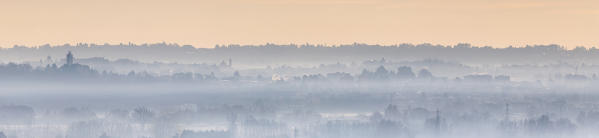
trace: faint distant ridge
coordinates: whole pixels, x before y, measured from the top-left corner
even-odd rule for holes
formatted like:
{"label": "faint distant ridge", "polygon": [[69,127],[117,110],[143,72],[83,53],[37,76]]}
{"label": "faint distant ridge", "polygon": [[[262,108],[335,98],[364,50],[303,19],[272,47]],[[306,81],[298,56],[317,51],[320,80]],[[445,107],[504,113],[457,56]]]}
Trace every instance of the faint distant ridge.
{"label": "faint distant ridge", "polygon": [[468,64],[512,64],[545,63],[567,62],[597,64],[599,63],[599,49],[594,47],[590,48],[580,47],[569,50],[562,46],[556,45],[531,45],[520,47],[495,48],[488,46],[475,46],[465,43],[452,45],[414,44],[382,45],[372,45],[358,43],[332,46],[308,44],[285,44],[281,45],[268,43],[263,45],[217,45],[213,48],[196,48],[190,45],[179,45],[175,43],[163,43],[149,44],[95,44],[79,43],[75,45],[68,44],[55,46],[45,45],[32,47],[24,46],[15,46],[11,48],[4,48],[0,50],[1,62],[16,61],[38,61],[47,57],[62,57],[65,51],[71,51],[78,53],[79,57],[104,57],[111,59],[127,58],[144,62],[162,61],[184,63],[197,63],[211,61],[218,61],[231,58],[242,64],[275,64],[296,63],[300,64],[318,62],[344,62],[359,61],[384,58],[394,60],[442,59],[452,61],[457,61]]}

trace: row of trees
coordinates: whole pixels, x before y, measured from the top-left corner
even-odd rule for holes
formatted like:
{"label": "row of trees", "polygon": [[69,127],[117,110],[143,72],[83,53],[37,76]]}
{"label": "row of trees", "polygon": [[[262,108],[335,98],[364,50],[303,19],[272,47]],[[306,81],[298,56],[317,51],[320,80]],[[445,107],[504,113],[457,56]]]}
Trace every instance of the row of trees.
{"label": "row of trees", "polygon": [[[114,59],[125,58],[146,62],[152,62],[157,60],[166,61],[192,63],[199,61],[212,61],[230,58],[239,59],[239,63],[277,63],[281,64],[295,62],[306,62],[339,60],[348,61],[359,61],[369,59],[385,57],[391,59],[437,58],[468,63],[481,63],[485,64],[496,63],[552,63],[556,61],[570,61],[574,62],[582,60],[591,63],[598,63],[599,49],[580,47],[570,50],[558,45],[541,45],[518,47],[496,48],[488,46],[479,47],[468,44],[444,45],[422,44],[376,45],[362,44],[356,43],[347,45],[331,46],[307,44],[299,45],[292,44],[282,45],[271,44],[259,45],[219,45],[214,48],[195,48],[189,45],[182,46],[175,44],[160,43],[156,44],[144,44],[140,45],[132,44],[107,44],[103,45],[89,44],[66,45],[54,46],[47,45],[36,47],[17,46],[0,50],[0,58],[10,60],[19,60],[36,61],[50,55],[54,57],[62,55],[64,51],[71,50],[85,57],[92,57],[103,56]],[[154,55],[161,55],[160,60]],[[98,55],[98,51],[102,51],[102,55]]]}

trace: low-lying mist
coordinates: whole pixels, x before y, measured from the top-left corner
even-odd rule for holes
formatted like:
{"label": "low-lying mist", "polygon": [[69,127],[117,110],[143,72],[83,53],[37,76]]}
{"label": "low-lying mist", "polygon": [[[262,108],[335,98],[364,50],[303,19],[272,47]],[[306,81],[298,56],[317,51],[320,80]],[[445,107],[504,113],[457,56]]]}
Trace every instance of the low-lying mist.
{"label": "low-lying mist", "polygon": [[[93,57],[77,58],[77,52],[64,51],[65,47],[29,49],[23,51],[51,51],[62,50],[67,57],[58,59],[49,57],[38,61],[4,62],[0,66],[0,137],[17,138],[482,138],[559,138],[563,137],[582,138],[597,137],[599,125],[599,79],[596,74],[599,65],[576,59],[595,56],[593,48],[583,54],[553,46],[530,47],[538,51],[553,50],[550,54],[568,53],[567,60],[551,59],[537,63],[528,62],[539,58],[515,61],[515,57],[497,58],[487,55],[480,59],[465,59],[454,54],[470,50],[475,51],[495,51],[501,55],[509,55],[509,50],[520,51],[527,48],[493,49],[467,46],[441,47],[424,45],[385,47],[353,44],[345,47],[278,47],[274,46],[256,47],[230,46],[211,49],[197,49],[185,47],[190,52],[177,56],[182,47],[159,47],[172,50],[163,60],[176,60],[181,57],[185,62],[164,62],[158,57],[136,53],[130,57],[155,57],[152,62],[136,59],[109,59],[97,54]],[[419,54],[389,56],[388,52],[380,55],[359,49],[390,50],[398,51],[411,49],[427,55],[440,51],[454,51],[442,55],[450,58],[413,56]],[[316,51],[314,61],[309,58],[294,59],[284,58],[271,60],[267,63],[247,62],[268,57],[273,58],[285,53],[302,54]],[[267,53],[255,59],[238,54],[229,58],[214,53],[245,49]],[[323,54],[336,49],[342,52],[337,54],[347,56],[350,51],[357,56],[322,60]],[[87,46],[72,48],[91,55]],[[193,63],[196,54],[210,58]],[[16,48],[2,51],[14,54]],[[124,53],[112,53],[108,56],[120,55]],[[120,47],[108,47],[109,51]],[[469,58],[478,58],[470,54]]]}

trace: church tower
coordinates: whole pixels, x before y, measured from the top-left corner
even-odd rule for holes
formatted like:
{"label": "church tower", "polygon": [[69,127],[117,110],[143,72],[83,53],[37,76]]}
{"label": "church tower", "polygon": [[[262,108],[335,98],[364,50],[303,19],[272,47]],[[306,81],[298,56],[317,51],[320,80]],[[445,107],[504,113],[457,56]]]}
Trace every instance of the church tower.
{"label": "church tower", "polygon": [[74,58],[72,53],[71,52],[70,50],[66,56],[66,65],[72,65],[73,63]]}

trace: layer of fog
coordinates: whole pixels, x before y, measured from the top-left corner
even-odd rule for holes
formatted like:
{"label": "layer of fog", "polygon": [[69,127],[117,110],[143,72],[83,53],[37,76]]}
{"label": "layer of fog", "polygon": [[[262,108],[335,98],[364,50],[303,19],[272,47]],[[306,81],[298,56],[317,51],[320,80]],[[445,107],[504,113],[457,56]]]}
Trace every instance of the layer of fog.
{"label": "layer of fog", "polygon": [[[286,58],[259,64],[246,62],[267,57],[274,58],[279,56],[268,55],[258,58],[225,57],[221,55],[201,55],[211,57],[200,63],[187,62],[177,63],[168,63],[179,58],[161,57],[147,53],[136,53],[129,59],[116,59],[104,58],[119,53],[109,52],[98,52],[94,55],[78,53],[77,50],[91,50],[95,47],[50,47],[36,49],[42,51],[53,50],[63,53],[59,56],[34,61],[4,61],[0,69],[0,137],[23,138],[212,138],[382,138],[390,137],[422,138],[437,137],[460,138],[499,137],[593,137],[599,134],[595,131],[599,126],[598,100],[599,80],[596,75],[598,67],[593,60],[576,60],[595,56],[592,49],[586,49],[587,54],[577,55],[575,50],[565,50],[567,60],[562,61],[551,59],[537,63],[529,62],[539,60],[518,61],[508,58],[493,59],[482,55],[480,59],[464,59],[458,56],[449,58],[429,57],[404,57],[366,51],[354,53],[357,57],[321,60],[302,57],[302,61]],[[449,48],[456,53],[485,49],[460,46]],[[234,47],[227,49],[269,49],[269,47]],[[108,49],[141,49],[134,46],[116,46]],[[373,47],[354,45],[358,49],[382,49],[377,46]],[[166,47],[171,49],[206,50],[187,47]],[[436,53],[433,46],[431,51],[423,50],[421,56]],[[314,49],[331,49],[343,51],[344,47],[331,48],[314,47]],[[1,52],[19,52],[17,47]],[[414,49],[426,49],[431,47],[417,45]],[[64,57],[67,53],[67,49],[75,49],[71,55]],[[22,59],[14,55],[2,55],[11,57],[5,59]],[[158,59],[136,59],[135,57],[153,57]],[[185,55],[185,50],[173,52]],[[282,49],[270,46],[273,51]],[[514,51],[528,50],[522,47]],[[33,49],[24,49],[24,54]]]}

